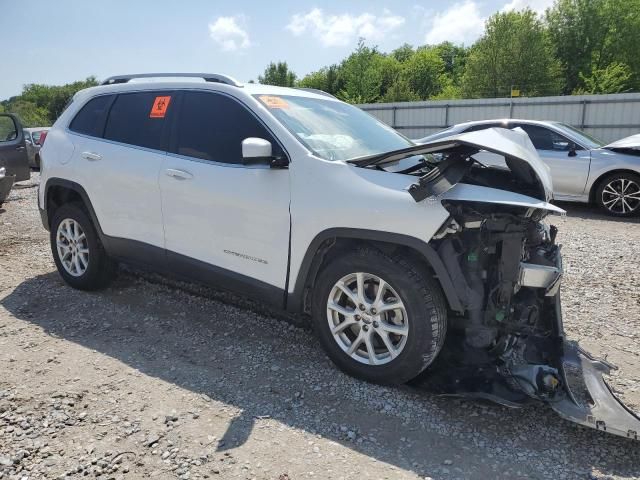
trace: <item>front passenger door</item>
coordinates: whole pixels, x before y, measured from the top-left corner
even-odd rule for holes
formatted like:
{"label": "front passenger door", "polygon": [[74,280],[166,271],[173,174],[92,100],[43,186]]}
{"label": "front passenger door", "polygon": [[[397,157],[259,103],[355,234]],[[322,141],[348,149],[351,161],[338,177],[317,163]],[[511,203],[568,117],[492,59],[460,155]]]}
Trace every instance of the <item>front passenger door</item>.
{"label": "front passenger door", "polygon": [[9,114],[0,114],[0,167],[5,167],[7,176],[16,175],[15,182],[29,180],[30,176],[30,172],[23,130],[16,116]]}
{"label": "front passenger door", "polygon": [[235,98],[221,93],[206,91],[184,91],[182,96],[172,134],[172,146],[160,174],[160,185],[167,257],[171,270],[208,283],[217,283],[232,290],[239,290],[275,303],[282,302],[287,272],[290,222],[289,211],[290,194],[288,169],[273,169],[266,165],[243,165],[241,142],[248,137],[262,138],[271,142],[274,152],[284,155],[277,141],[252,112]]}
{"label": "front passenger door", "polygon": [[548,128],[537,125],[525,124],[517,124],[512,127],[520,127],[528,134],[541,159],[550,167],[552,177],[554,194],[559,199],[571,199],[583,195],[588,177],[590,165],[590,151],[582,149],[578,146],[574,151],[574,143],[562,135]]}

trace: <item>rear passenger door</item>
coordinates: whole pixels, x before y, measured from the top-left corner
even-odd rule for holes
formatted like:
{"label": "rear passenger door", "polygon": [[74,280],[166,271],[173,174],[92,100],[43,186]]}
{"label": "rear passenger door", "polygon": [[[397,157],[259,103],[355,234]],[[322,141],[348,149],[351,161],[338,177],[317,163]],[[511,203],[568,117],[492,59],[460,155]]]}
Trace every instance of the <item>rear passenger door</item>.
{"label": "rear passenger door", "polygon": [[277,141],[257,117],[237,99],[221,93],[194,90],[183,92],[172,134],[172,149],[165,161],[160,177],[166,248],[171,270],[211,283],[216,283],[233,290],[240,290],[267,300],[281,302],[286,280],[289,240],[289,205],[290,197],[288,169],[272,169],[265,165],[242,165],[241,141],[250,137],[264,138],[272,143],[274,154],[285,155]]}
{"label": "rear passenger door", "polygon": [[[74,133],[75,161],[81,164],[75,171],[82,175],[81,182],[91,201],[104,234],[121,239],[132,240],[164,249],[164,240],[158,175],[166,154],[167,136],[165,130],[167,117],[171,111],[171,92],[144,91],[96,97],[88,102],[70,124],[70,130]],[[135,257],[139,244],[114,240],[112,248],[116,254]],[[154,115],[154,109],[159,99],[164,99],[167,104],[161,115]],[[163,258],[163,253],[160,249],[158,258]]]}

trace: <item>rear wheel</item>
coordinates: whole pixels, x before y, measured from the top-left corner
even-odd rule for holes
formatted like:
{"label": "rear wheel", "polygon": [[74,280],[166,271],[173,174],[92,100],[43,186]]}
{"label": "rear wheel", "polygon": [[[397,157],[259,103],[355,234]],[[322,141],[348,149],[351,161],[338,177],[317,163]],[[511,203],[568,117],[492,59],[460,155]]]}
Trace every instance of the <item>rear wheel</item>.
{"label": "rear wheel", "polygon": [[58,271],[67,284],[75,288],[83,290],[95,290],[107,286],[114,276],[117,265],[106,253],[101,243],[94,226],[89,217],[80,204],[66,204],[56,210],[53,216],[50,228],[50,240],[52,252]]}
{"label": "rear wheel", "polygon": [[439,286],[427,272],[413,266],[402,256],[391,258],[375,249],[363,249],[334,260],[320,272],[314,291],[312,309],[314,328],[322,345],[331,359],[344,371],[356,377],[376,383],[387,384],[402,384],[414,378],[433,361],[441,349],[446,333],[446,310],[444,298]]}
{"label": "rear wheel", "polygon": [[596,200],[600,207],[609,214],[621,217],[627,217],[640,214],[640,176],[630,173],[615,173],[603,179],[598,188],[596,194]]}

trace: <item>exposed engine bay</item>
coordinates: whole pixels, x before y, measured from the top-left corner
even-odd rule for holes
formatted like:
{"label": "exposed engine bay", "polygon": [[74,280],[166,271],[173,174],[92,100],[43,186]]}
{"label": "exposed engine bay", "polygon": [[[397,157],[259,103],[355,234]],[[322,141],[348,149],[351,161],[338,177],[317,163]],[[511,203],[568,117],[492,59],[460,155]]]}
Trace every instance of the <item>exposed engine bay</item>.
{"label": "exposed engine bay", "polygon": [[[434,362],[413,384],[439,394],[481,398],[516,407],[535,401],[544,401],[567,420],[636,440],[640,439],[640,419],[614,396],[602,377],[616,367],[603,360],[595,359],[575,343],[566,340],[562,323],[560,288],[563,271],[560,245],[556,244],[557,228],[544,222],[549,214],[564,211],[548,203],[552,198],[551,176],[524,132],[494,128],[450,137],[422,145],[359,160],[353,163],[416,177],[416,181],[408,186],[408,192],[416,202],[438,200],[450,215],[430,243],[442,261],[460,299],[461,310],[450,312],[447,336],[444,347]],[[504,156],[505,166],[483,165],[473,157],[484,150]],[[403,159],[412,158],[412,164],[401,165]]]}
{"label": "exposed engine bay", "polygon": [[444,202],[452,217],[434,239],[433,243],[458,289],[463,293],[464,311],[450,318],[447,340],[438,358],[416,383],[440,394],[465,396],[488,399],[512,407],[523,405],[535,400],[544,401],[565,418],[592,427],[637,440],[640,434],[640,419],[615,398],[602,376],[616,368],[605,361],[596,359],[565,338],[560,305],[560,285],[563,272],[560,248],[555,242],[557,229],[542,222],[547,213],[539,210],[525,211],[510,207],[498,209],[494,206],[464,202]]}

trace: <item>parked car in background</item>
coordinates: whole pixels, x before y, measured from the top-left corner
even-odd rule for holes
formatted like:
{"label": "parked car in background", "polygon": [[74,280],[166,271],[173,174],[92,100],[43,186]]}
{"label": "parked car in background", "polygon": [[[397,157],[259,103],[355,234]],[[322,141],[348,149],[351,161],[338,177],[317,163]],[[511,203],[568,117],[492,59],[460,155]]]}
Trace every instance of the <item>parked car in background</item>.
{"label": "parked car in background", "polygon": [[32,127],[30,128],[24,128],[25,141],[29,160],[29,166],[36,168],[40,168],[40,157],[39,152],[49,129],[49,127]]}
{"label": "parked car in background", "polygon": [[[494,127],[510,128],[520,128],[527,133],[541,158],[550,168],[553,181],[554,198],[559,200],[597,204],[609,214],[624,217],[640,214],[640,134],[607,145],[578,129],[560,122],[513,119],[496,119],[461,123],[442,131],[415,141],[420,144],[462,133],[476,131]],[[503,161],[494,154],[484,152],[475,158],[482,162],[494,164]]]}
{"label": "parked car in background", "polygon": [[4,202],[14,182],[28,180],[30,177],[30,172],[24,134],[19,120],[14,114],[0,114],[0,205]]}

